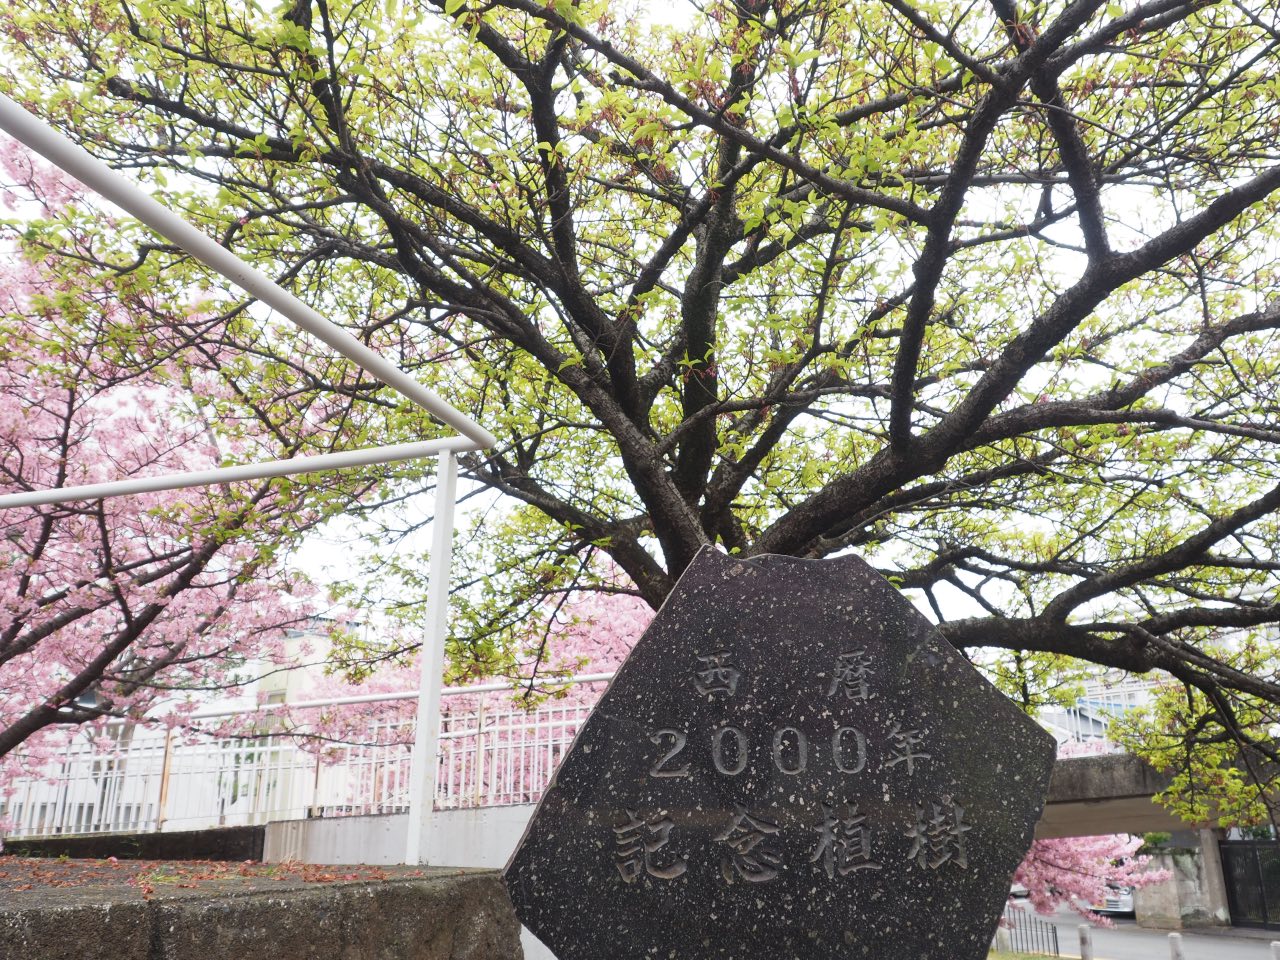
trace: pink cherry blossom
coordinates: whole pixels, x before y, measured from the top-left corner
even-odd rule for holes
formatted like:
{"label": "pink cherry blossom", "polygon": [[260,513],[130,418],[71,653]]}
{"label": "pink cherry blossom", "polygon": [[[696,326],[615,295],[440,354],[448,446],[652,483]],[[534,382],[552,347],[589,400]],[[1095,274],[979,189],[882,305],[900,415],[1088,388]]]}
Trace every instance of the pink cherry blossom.
{"label": "pink cherry blossom", "polygon": [[[285,629],[305,624],[312,615],[310,588],[281,564],[280,547],[320,520],[303,486],[262,483],[146,494],[91,502],[0,510],[0,791],[20,772],[39,771],[82,726],[100,731],[108,718],[157,717],[179,725],[203,692],[237,688],[269,665],[283,663]],[[174,308],[111,278],[68,272],[68,263],[12,234],[0,238],[7,266],[0,292],[0,494],[207,468],[229,456],[232,436],[248,451],[277,455],[252,419],[234,408],[235,399],[220,371],[226,359],[206,342],[197,359],[181,351],[199,307]],[[29,217],[56,218],[83,198],[78,186],[8,141],[0,142],[0,197]],[[66,250],[88,241],[71,225],[59,233]]]}
{"label": "pink cherry blossom", "polygon": [[1107,925],[1109,921],[1089,911],[1087,906],[1104,902],[1108,895],[1109,885],[1137,888],[1168,880],[1168,871],[1147,869],[1151,858],[1136,854],[1143,842],[1142,838],[1123,835],[1099,836],[1036,840],[1015,873],[1013,882],[1027,888],[1029,901],[1039,913],[1050,914],[1064,904],[1092,920]]}

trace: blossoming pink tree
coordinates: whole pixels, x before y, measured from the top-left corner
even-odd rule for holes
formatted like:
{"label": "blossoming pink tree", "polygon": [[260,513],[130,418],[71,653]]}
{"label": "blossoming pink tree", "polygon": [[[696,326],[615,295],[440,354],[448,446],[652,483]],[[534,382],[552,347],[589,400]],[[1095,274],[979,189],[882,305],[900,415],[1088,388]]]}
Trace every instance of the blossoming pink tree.
{"label": "blossoming pink tree", "polygon": [[[237,686],[282,657],[284,629],[309,617],[307,587],[280,562],[287,548],[360,489],[358,476],[303,483],[280,481],[157,493],[101,501],[0,510],[0,783],[21,767],[38,766],[79,725],[111,717],[140,717],[162,701],[175,704],[171,720],[190,708],[191,692]],[[294,454],[335,411],[289,408],[266,390],[249,393],[244,359],[219,350],[218,319],[192,303],[184,290],[169,298],[161,283],[117,282],[100,265],[100,252],[83,247],[80,262],[64,252],[78,250],[77,224],[106,214],[85,204],[80,189],[8,142],[0,145],[0,173],[5,201],[18,208],[24,225],[3,241],[10,265],[0,291],[0,492],[6,493],[205,468],[244,456]],[[60,256],[49,255],[41,237],[56,231]]]}
{"label": "blossoming pink tree", "polygon": [[1168,876],[1167,871],[1152,871],[1147,868],[1150,858],[1136,854],[1143,842],[1141,838],[1118,835],[1036,840],[1015,873],[1013,882],[1027,888],[1029,901],[1039,913],[1052,913],[1063,903],[1094,920],[1099,919],[1088,911],[1087,905],[1102,903],[1108,896],[1108,884],[1136,888],[1164,881]]}

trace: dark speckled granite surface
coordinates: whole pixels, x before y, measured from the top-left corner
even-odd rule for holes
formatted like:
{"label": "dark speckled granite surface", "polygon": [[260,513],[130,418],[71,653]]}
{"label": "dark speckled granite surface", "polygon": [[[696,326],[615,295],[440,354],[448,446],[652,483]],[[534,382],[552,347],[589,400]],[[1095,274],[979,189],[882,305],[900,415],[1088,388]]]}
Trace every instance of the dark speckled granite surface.
{"label": "dark speckled granite surface", "polygon": [[978,960],[985,958],[1014,870],[1030,844],[1053,764],[1053,740],[978,675],[895,589],[856,557],[810,562],[775,555],[740,561],[707,549],[691,565],[579,734],[504,874],[519,917],[562,960],[706,960],[868,958],[876,960]]}

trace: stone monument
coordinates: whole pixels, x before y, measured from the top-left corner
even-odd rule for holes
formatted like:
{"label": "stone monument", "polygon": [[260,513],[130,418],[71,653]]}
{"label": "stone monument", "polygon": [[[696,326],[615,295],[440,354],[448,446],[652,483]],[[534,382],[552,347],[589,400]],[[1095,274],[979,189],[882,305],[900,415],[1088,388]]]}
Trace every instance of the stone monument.
{"label": "stone monument", "polygon": [[1029,847],[1054,760],[1054,740],[983,679],[892,586],[858,558],[812,561],[776,556],[738,560],[707,548],[689,567],[585,724],[546,792],[504,875],[520,919],[562,960],[745,960],[754,956],[771,960],[984,960],[1009,889],[1011,875]]}

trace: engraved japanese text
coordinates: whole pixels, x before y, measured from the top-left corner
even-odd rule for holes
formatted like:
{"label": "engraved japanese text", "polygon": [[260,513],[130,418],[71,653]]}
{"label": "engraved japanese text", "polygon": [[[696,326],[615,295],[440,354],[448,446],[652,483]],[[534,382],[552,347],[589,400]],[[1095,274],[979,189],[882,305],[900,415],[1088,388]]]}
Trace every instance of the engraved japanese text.
{"label": "engraved japanese text", "polygon": [[779,831],[779,825],[762,816],[751,813],[745,806],[735,804],[735,814],[727,828],[714,838],[726,846],[722,856],[721,872],[726,882],[731,883],[738,879],[751,883],[757,883],[772,880],[777,876],[782,863],[780,855],[771,846],[771,840]]}
{"label": "engraved japanese text", "polygon": [[871,660],[864,648],[839,654],[827,691],[829,697],[841,692],[847,698],[853,700],[869,700],[868,678],[872,675]]}
{"label": "engraved japanese text", "polygon": [[730,663],[730,655],[728,651],[720,651],[704,656],[698,656],[701,667],[694,671],[695,685],[699,693],[710,695],[723,693],[731,696],[735,694],[742,673]]}
{"label": "engraved japanese text", "polygon": [[678,878],[687,871],[687,862],[683,857],[665,856],[665,865],[659,864],[657,855],[667,846],[673,826],[673,821],[662,812],[642,819],[637,810],[628,809],[626,822],[613,827],[615,838],[615,864],[623,881],[632,884],[644,874],[666,880]]}
{"label": "engraved japanese text", "polygon": [[859,814],[856,803],[851,806],[844,817],[838,816],[834,804],[823,803],[823,821],[815,830],[819,836],[819,844],[810,858],[809,863],[821,863],[828,877],[845,876],[852,872],[862,870],[880,870],[883,866],[871,859],[871,831],[865,822],[866,816]]}
{"label": "engraved japanese text", "polygon": [[900,764],[904,764],[908,774],[914,773],[915,764],[918,760],[931,758],[930,754],[919,749],[923,744],[923,737],[918,729],[902,729],[901,724],[895,721],[889,734],[892,744],[892,756],[885,764],[886,767],[894,767]]}
{"label": "engraved japanese text", "polygon": [[915,821],[906,834],[913,844],[908,854],[908,860],[914,860],[921,866],[936,870],[951,861],[961,868],[967,868],[966,835],[973,827],[964,821],[965,809],[948,797],[943,797],[941,802],[926,803],[918,807]]}

